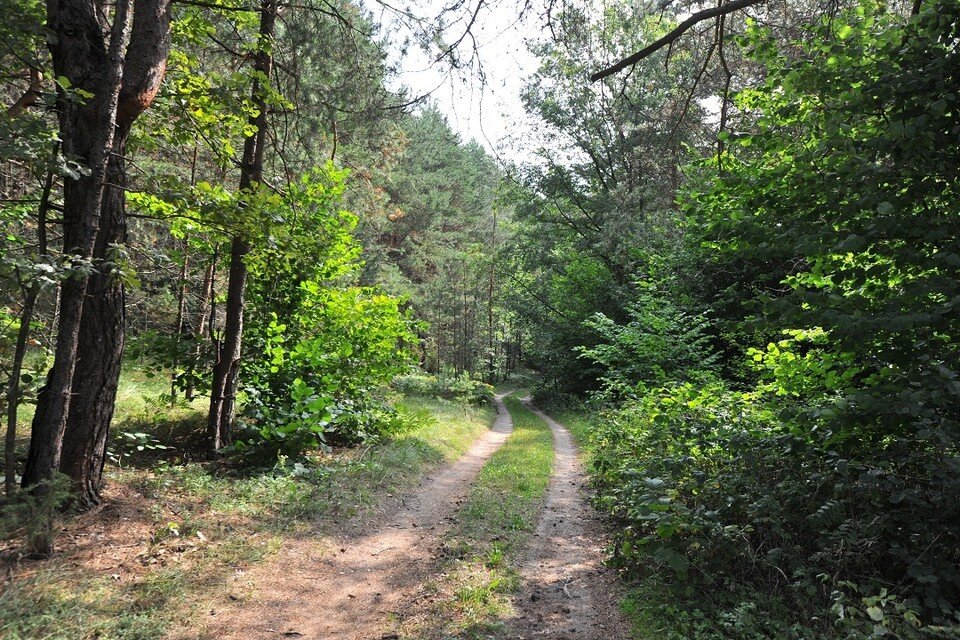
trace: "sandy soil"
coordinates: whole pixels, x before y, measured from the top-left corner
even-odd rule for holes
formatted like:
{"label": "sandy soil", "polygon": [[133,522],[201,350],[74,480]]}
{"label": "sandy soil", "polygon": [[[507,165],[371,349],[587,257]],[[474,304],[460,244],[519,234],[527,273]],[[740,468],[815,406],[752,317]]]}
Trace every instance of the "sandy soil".
{"label": "sandy soil", "polygon": [[367,640],[398,637],[389,632],[397,610],[434,569],[442,538],[485,460],[505,441],[513,425],[500,397],[496,398],[498,415],[492,430],[483,435],[462,458],[426,480],[372,531],[320,541],[309,537],[288,542],[274,558],[235,578],[227,599],[214,608],[200,636],[208,638],[254,640],[297,637],[310,639]]}
{"label": "sandy soil", "polygon": [[[21,557],[23,538],[17,537],[0,542],[0,570],[3,574],[0,589],[1,594],[8,582],[24,578],[46,569],[71,570],[111,576],[118,581],[127,582],[148,572],[152,565],[165,566],[170,563],[189,563],[189,557],[198,548],[198,540],[172,540],[168,545],[152,545],[151,540],[155,527],[150,501],[131,487],[118,483],[110,483],[104,491],[104,502],[100,506],[70,519],[61,526],[55,544],[55,554],[49,559],[37,560]],[[158,507],[167,519],[175,520],[175,514],[167,503]]]}
{"label": "sandy soil", "polygon": [[545,507],[520,569],[524,586],[514,600],[517,617],[509,621],[501,637],[513,640],[540,638],[555,640],[618,640],[630,638],[629,629],[619,609],[620,596],[616,574],[603,565],[604,530],[595,512],[585,498],[585,477],[569,430],[532,406],[531,410],[548,423],[553,433],[555,450],[554,473],[547,491]]}

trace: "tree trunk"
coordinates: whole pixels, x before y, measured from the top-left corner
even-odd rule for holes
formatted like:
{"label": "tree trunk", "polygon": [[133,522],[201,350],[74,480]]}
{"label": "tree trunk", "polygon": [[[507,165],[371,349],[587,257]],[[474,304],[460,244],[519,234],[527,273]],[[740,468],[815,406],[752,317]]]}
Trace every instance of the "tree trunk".
{"label": "tree trunk", "polygon": [[[239,235],[232,238],[224,334],[218,350],[217,361],[214,366],[208,430],[214,453],[231,442],[242,347],[244,300],[247,271],[245,260],[251,249],[249,242]],[[267,118],[266,87],[262,87],[259,78],[254,78],[251,90],[252,99],[257,107],[257,115],[250,120],[255,132],[245,139],[239,187],[241,193],[256,187],[262,180]],[[258,49],[256,56],[255,68],[265,81],[269,83],[273,63],[271,48],[277,11],[277,0],[262,0]]]}
{"label": "tree trunk", "polygon": [[170,407],[174,407],[176,403],[178,371],[181,361],[180,355],[181,345],[186,324],[188,289],[187,279],[189,271],[189,235],[185,235],[183,242],[183,256],[178,278],[178,295],[177,314],[174,328],[175,344],[173,356],[172,370],[170,376]]}
{"label": "tree trunk", "polygon": [[[95,95],[85,104],[62,98],[58,106],[63,152],[85,160],[91,174],[64,181],[64,249],[94,268],[92,275],[77,274],[62,284],[58,301],[59,315],[54,364],[39,398],[23,485],[28,486],[51,478],[58,468],[68,472],[83,504],[98,503],[109,423],[112,416],[123,346],[124,315],[122,283],[111,273],[110,246],[124,242],[126,230],[123,187],[125,182],[122,160],[125,153],[126,137],[134,120],[153,102],[165,73],[170,44],[170,0],[122,0],[116,4],[108,47],[103,41],[103,18],[94,5],[80,0],[48,0],[47,9],[54,71],[75,86]],[[130,3],[134,2],[132,25]]]}
{"label": "tree trunk", "polygon": [[[85,159],[90,174],[74,180],[66,179],[64,186],[64,252],[74,255],[74,264],[79,266],[92,261],[100,223],[100,212],[110,152],[113,148],[114,134],[123,70],[123,64],[130,27],[130,0],[122,0],[117,4],[108,49],[104,47],[99,19],[93,4],[74,0],[50,0],[47,7],[49,28],[55,35],[50,45],[55,72],[77,86],[92,92],[95,96],[83,105],[62,97],[58,104],[61,136],[64,154]],[[59,321],[54,363],[38,399],[38,404],[32,427],[31,442],[22,482],[25,488],[51,479],[60,466],[63,438],[70,408],[83,306],[88,280],[83,269],[79,269],[61,285]]]}
{"label": "tree trunk", "polygon": [[[21,400],[20,383],[23,362],[25,357],[33,313],[40,290],[39,283],[35,281],[29,283],[20,316],[20,323],[7,391],[7,422],[5,438],[5,490],[7,497],[12,496],[16,488],[16,453],[15,449],[18,408]],[[59,144],[55,144],[50,162],[51,166],[47,173],[38,209],[37,227],[38,243],[37,256],[43,259],[47,254],[46,215],[49,207],[54,178],[53,168],[59,148]]]}
{"label": "tree trunk", "polygon": [[496,239],[497,229],[497,210],[493,208],[492,215],[491,244],[490,251],[490,265],[488,275],[487,326],[488,339],[487,350],[488,354],[487,369],[487,384],[494,384],[495,380],[495,363],[496,359],[494,337],[494,293],[496,280],[495,267],[495,263],[497,247]]}
{"label": "tree trunk", "polygon": [[203,342],[207,327],[213,296],[213,286],[216,255],[215,255],[205,269],[200,301],[196,324],[193,335],[194,339],[193,352],[187,363],[187,384],[185,390],[185,397],[188,402],[193,400],[195,392],[193,379],[196,364],[200,356]]}
{"label": "tree trunk", "polygon": [[244,260],[250,249],[250,245],[240,237],[234,237],[231,246],[227,301],[225,311],[226,319],[223,338],[219,345],[217,361],[214,366],[211,393],[211,404],[208,419],[208,430],[214,452],[230,443],[232,434],[242,343],[245,286],[247,277],[247,268]]}
{"label": "tree trunk", "polygon": [[7,421],[5,439],[5,493],[9,497],[15,493],[16,487],[16,432],[18,412],[20,401],[20,380],[23,361],[25,356],[30,326],[37,297],[38,289],[35,284],[29,286],[20,315],[20,326],[18,332],[6,397],[7,407]]}
{"label": "tree trunk", "polygon": [[72,388],[72,397],[64,439],[60,470],[73,481],[76,504],[85,510],[99,504],[110,423],[113,415],[123,352],[125,319],[124,308],[125,297],[122,280],[117,276],[110,254],[111,246],[123,245],[126,240],[126,226],[124,192],[117,185],[125,184],[123,153],[128,131],[118,131],[108,173],[108,187],[104,194],[101,216],[101,227],[94,254],[105,257],[90,276],[83,307],[78,354]]}

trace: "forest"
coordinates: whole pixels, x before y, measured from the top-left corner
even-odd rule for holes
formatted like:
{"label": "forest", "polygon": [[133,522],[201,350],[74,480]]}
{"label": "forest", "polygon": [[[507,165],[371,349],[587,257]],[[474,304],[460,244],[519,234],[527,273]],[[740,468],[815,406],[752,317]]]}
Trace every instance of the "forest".
{"label": "forest", "polygon": [[[4,0],[0,39],[0,370],[5,489],[0,508],[0,639],[302,638],[684,640],[960,638],[960,0],[622,0],[390,2],[375,0]],[[488,33],[506,23],[519,30],[533,67],[515,98],[523,113],[508,143],[466,137],[444,98],[403,84],[408,58],[424,59],[453,85],[486,87],[504,53]]]}

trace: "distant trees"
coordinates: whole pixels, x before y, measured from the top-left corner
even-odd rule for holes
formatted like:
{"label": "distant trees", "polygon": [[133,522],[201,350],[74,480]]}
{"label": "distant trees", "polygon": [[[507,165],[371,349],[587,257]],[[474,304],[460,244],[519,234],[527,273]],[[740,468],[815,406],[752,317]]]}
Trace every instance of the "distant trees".
{"label": "distant trees", "polygon": [[616,322],[628,322],[639,281],[656,282],[674,277],[682,250],[682,231],[675,199],[683,180],[678,166],[688,147],[706,144],[702,134],[704,110],[697,100],[709,91],[709,85],[689,85],[684,79],[694,71],[691,56],[677,53],[669,70],[661,66],[638,68],[628,83],[597,88],[582,81],[596,61],[584,53],[625,51],[662,30],[640,7],[609,6],[600,19],[573,7],[556,18],[557,39],[535,49],[542,63],[523,93],[526,109],[543,123],[542,147],[537,150],[537,161],[517,172],[521,186],[514,193],[520,226],[510,248],[510,306],[532,337],[528,355],[544,377],[544,385],[566,393],[581,393],[596,388],[605,371],[596,363],[570,355],[596,346],[600,336],[589,320],[599,313]]}
{"label": "distant trees", "polygon": [[438,111],[429,107],[400,121],[405,141],[396,166],[381,185],[386,195],[387,218],[368,228],[368,277],[379,279],[394,291],[409,296],[414,317],[424,322],[421,331],[421,366],[434,373],[481,374],[491,380],[503,374],[507,367],[507,353],[520,338],[511,325],[511,315],[502,300],[503,282],[496,277],[496,264],[503,259],[500,250],[511,233],[512,202],[500,192],[501,175],[493,161],[475,141],[463,143]]}

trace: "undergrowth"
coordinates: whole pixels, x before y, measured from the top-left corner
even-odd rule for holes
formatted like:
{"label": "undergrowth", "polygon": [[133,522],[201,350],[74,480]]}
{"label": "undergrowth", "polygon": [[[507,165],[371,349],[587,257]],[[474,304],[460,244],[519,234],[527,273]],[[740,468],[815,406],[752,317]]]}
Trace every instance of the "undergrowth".
{"label": "undergrowth", "polygon": [[955,519],[958,490],[949,472],[917,462],[925,454],[915,443],[912,455],[899,454],[906,444],[893,439],[876,444],[867,455],[798,435],[758,398],[721,387],[681,385],[652,391],[616,409],[589,415],[582,408],[560,414],[587,450],[598,507],[609,517],[616,533],[611,557],[634,587],[624,606],[641,638],[714,640],[777,639],[941,638],[960,637],[951,612],[956,571]]}

